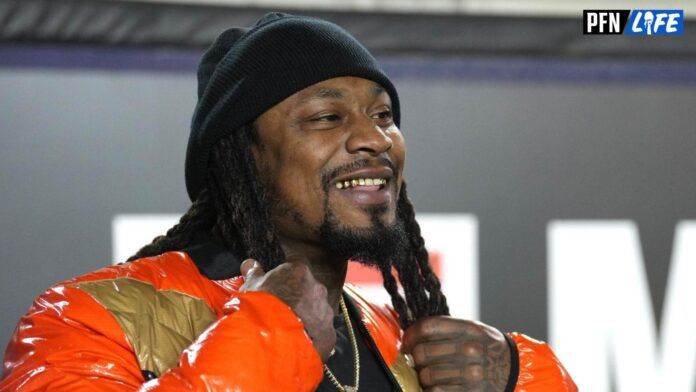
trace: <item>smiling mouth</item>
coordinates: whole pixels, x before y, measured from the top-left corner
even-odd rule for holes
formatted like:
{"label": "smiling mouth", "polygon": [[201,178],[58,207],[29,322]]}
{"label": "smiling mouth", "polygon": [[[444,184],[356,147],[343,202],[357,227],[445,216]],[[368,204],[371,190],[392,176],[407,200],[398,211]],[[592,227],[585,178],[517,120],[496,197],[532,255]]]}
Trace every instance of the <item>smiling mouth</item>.
{"label": "smiling mouth", "polygon": [[369,206],[389,204],[394,200],[389,186],[391,178],[351,178],[334,183],[335,190],[343,197],[358,205]]}
{"label": "smiling mouth", "polygon": [[338,189],[351,189],[367,191],[376,191],[381,189],[386,186],[388,180],[385,178],[357,178],[353,179],[336,182],[335,187]]}

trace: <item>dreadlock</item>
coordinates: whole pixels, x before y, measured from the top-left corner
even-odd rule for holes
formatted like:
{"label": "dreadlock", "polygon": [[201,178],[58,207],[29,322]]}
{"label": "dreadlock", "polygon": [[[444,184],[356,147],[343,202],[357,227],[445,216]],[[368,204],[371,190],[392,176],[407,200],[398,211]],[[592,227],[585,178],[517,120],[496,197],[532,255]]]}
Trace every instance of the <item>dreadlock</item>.
{"label": "dreadlock", "polygon": [[[142,248],[128,260],[158,255],[164,252],[183,249],[192,243],[196,232],[207,231],[231,249],[238,250],[240,255],[258,260],[267,272],[284,262],[285,256],[275,229],[271,222],[266,193],[251,152],[251,146],[257,142],[257,135],[253,125],[247,125],[220,140],[212,149],[206,190],[202,191],[177,224],[167,231],[165,235],[156,237],[152,242]],[[405,329],[417,319],[431,315],[448,315],[449,310],[438,279],[430,266],[428,256],[412,204],[408,198],[405,181],[401,188],[397,208],[399,218],[403,220],[408,242],[405,260],[392,260],[390,265],[379,265],[385,288],[390,295],[401,325]],[[400,293],[394,272],[403,288],[404,297]]]}
{"label": "dreadlock", "polygon": [[[406,232],[409,237],[409,251],[405,260],[393,260],[394,266],[397,271],[404,290],[409,308],[414,312],[414,319],[432,315],[449,315],[449,310],[446,299],[442,292],[439,280],[431,268],[429,261],[429,256],[422,237],[419,225],[415,218],[415,210],[406,193],[406,183],[404,180],[401,187],[397,208],[399,216],[404,223]],[[390,293],[393,299],[395,294]]]}
{"label": "dreadlock", "polygon": [[231,249],[239,250],[241,255],[259,260],[265,270],[269,271],[282,263],[285,257],[270,219],[270,214],[265,205],[266,194],[251,153],[251,145],[256,142],[256,132],[252,124],[233,132],[214,145],[211,152],[207,185],[178,223],[163,236],[156,237],[152,243],[142,248],[128,260],[157,255],[169,251],[183,249],[192,243],[195,231],[207,231]]}

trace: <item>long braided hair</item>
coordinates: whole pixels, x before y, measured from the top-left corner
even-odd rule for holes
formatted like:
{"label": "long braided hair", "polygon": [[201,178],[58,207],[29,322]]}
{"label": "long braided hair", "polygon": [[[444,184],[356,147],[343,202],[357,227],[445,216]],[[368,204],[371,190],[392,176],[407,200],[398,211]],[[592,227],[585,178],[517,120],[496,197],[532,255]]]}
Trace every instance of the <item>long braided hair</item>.
{"label": "long braided hair", "polygon": [[[159,236],[127,260],[131,261],[140,258],[158,255],[164,252],[183,249],[192,243],[195,233],[199,231],[208,231],[241,256],[258,260],[265,270],[269,271],[284,262],[284,254],[270,216],[264,188],[251,152],[252,143],[257,143],[256,132],[252,124],[230,133],[216,144],[211,151],[207,189],[203,190],[177,224],[167,231],[165,235]],[[397,208],[398,217],[403,220],[408,239],[408,247],[405,260],[394,260],[388,265],[379,265],[385,288],[391,296],[393,306],[398,315],[401,326],[405,329],[419,318],[431,315],[448,315],[449,310],[438,279],[432,270],[418,224],[415,218],[415,210],[406,193],[406,182],[401,187]],[[404,296],[398,290],[397,277],[403,288]]]}

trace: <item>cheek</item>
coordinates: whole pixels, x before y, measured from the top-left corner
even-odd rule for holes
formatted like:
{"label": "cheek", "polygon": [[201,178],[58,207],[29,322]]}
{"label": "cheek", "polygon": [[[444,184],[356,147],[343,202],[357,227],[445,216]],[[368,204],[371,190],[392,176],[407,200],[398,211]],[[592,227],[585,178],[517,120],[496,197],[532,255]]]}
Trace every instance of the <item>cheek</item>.
{"label": "cheek", "polygon": [[325,195],[321,182],[321,175],[322,161],[304,146],[300,145],[290,145],[278,161],[277,170],[274,171],[275,181],[281,194],[279,196],[285,199],[291,204],[291,208],[304,217],[308,223],[313,224],[323,220]]}
{"label": "cheek", "polygon": [[392,148],[390,151],[390,156],[391,158],[398,168],[400,172],[398,177],[401,177],[403,170],[405,162],[406,152],[406,147],[404,139],[401,133],[397,130],[389,135],[392,140]]}

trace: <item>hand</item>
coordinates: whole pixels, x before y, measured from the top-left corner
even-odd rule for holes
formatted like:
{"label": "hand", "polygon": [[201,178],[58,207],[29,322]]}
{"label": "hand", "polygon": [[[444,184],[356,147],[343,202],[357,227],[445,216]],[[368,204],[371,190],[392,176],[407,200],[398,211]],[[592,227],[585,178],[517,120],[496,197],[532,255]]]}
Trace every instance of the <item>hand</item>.
{"label": "hand", "polygon": [[246,279],[239,291],[263,291],[274,295],[287,304],[303,322],[305,328],[321,358],[325,363],[336,343],[336,335],[333,323],[334,313],[327,300],[327,288],[315,279],[307,265],[300,262],[287,262],[265,273],[259,263],[252,259],[246,259],[241,266],[241,273]]}
{"label": "hand", "polygon": [[422,386],[426,392],[443,391],[504,391],[509,375],[511,366],[510,349],[502,333],[494,328],[479,322],[440,316],[433,316],[418,320],[404,332],[402,352],[411,354]]}

